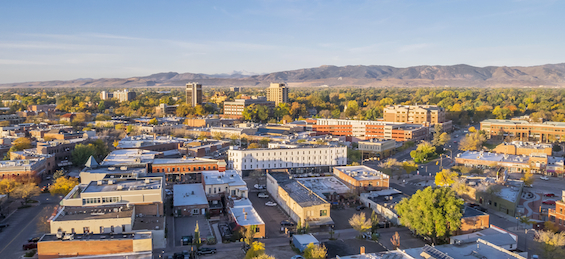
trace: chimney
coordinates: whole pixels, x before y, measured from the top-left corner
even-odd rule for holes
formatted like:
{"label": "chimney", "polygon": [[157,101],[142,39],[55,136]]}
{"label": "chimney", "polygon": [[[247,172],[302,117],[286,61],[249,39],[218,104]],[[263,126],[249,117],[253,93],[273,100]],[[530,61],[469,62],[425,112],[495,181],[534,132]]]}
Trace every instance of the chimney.
{"label": "chimney", "polygon": [[365,248],[366,247],[362,246],[360,248],[360,253],[361,255],[365,254]]}
{"label": "chimney", "polygon": [[247,220],[247,213],[244,213],[244,220]]}

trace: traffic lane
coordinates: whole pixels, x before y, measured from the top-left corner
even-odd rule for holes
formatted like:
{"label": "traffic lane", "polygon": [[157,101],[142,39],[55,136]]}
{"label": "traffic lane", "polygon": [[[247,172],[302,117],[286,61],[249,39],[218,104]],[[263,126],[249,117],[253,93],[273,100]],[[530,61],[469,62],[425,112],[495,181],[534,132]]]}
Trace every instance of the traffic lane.
{"label": "traffic lane", "polygon": [[52,215],[56,202],[49,194],[43,194],[36,198],[42,202],[39,205],[27,208],[19,209],[4,222],[5,223],[11,225],[3,230],[0,234],[0,258],[18,258],[25,253],[22,249],[22,245],[26,244],[28,239],[49,232],[49,226],[47,222],[48,218]]}

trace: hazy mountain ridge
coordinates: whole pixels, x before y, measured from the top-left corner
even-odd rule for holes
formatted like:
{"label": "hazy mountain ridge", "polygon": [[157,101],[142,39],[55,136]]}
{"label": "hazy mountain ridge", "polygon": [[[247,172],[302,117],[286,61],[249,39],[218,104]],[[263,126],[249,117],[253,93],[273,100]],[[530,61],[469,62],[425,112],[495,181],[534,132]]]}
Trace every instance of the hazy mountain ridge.
{"label": "hazy mountain ridge", "polygon": [[0,84],[2,88],[29,87],[136,87],[159,86],[184,86],[187,82],[196,81],[206,86],[265,86],[272,82],[287,82],[289,86],[319,86],[323,85],[334,86],[448,86],[529,87],[543,85],[561,87],[565,86],[565,63],[525,67],[516,67],[498,66],[478,67],[462,64],[447,66],[418,66],[403,68],[376,65],[366,66],[345,66],[341,67],[328,65],[312,68],[308,68],[257,75],[244,71],[235,71],[231,74],[207,74],[170,72],[158,73],[147,76],[142,76],[126,78],[108,78],[94,79],[86,78],[64,81],[49,81]]}

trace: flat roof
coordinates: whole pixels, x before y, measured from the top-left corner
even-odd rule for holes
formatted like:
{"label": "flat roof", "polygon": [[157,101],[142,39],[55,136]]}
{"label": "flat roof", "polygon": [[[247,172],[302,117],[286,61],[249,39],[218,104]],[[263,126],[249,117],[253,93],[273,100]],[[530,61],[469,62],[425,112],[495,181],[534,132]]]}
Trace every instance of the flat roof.
{"label": "flat roof", "polygon": [[487,213],[483,212],[468,206],[466,206],[464,207],[464,211],[462,217],[462,218],[473,217],[479,216],[482,215],[487,215]]}
{"label": "flat roof", "polygon": [[160,154],[160,152],[151,151],[147,150],[139,149],[117,149],[108,154],[104,160],[99,165],[105,165],[109,166],[114,165],[118,165],[132,163],[145,163],[152,162],[155,158],[156,155]]}
{"label": "flat roof", "polygon": [[202,184],[178,184],[173,186],[173,200],[174,206],[180,206],[201,205],[208,204],[205,192]]}
{"label": "flat roof", "polygon": [[168,164],[190,164],[195,163],[193,164],[203,163],[208,164],[213,163],[217,163],[219,160],[203,158],[158,158],[154,159],[153,164],[157,165]]}
{"label": "flat roof", "polygon": [[173,136],[157,136],[149,135],[143,134],[145,135],[130,136],[126,137],[119,141],[118,148],[130,148],[143,147],[163,144],[183,142],[188,141],[188,139],[172,137]]}
{"label": "flat roof", "polygon": [[313,206],[317,205],[326,204],[327,202],[319,196],[313,191],[307,188],[296,180],[294,180],[282,185],[280,185],[296,203],[303,207]]}
{"label": "flat roof", "polygon": [[[238,225],[242,226],[257,225],[261,225],[265,224],[264,222],[252,205],[249,199],[245,198],[241,198],[243,199],[233,200],[233,207],[229,209],[236,220]],[[245,218],[245,214],[247,214],[247,218]]]}
{"label": "flat roof", "polygon": [[[124,191],[147,190],[153,189],[157,190],[162,188],[162,178],[152,177],[150,178],[126,179],[106,180],[92,181],[84,188],[83,193],[103,192]],[[112,184],[108,183],[113,180]]]}
{"label": "flat roof", "polygon": [[448,244],[432,247],[426,244],[424,247],[407,249],[403,251],[416,259],[421,259],[428,258],[422,255],[428,254],[435,258],[450,259],[465,259],[472,258],[495,259],[505,258],[506,259],[512,258],[519,259],[526,259],[518,254],[511,252],[482,239],[478,239],[477,242],[457,245]]}
{"label": "flat roof", "polygon": [[331,194],[336,193],[341,194],[349,192],[350,188],[335,177],[333,175],[328,177],[316,177],[300,178],[296,178],[297,182],[298,181],[308,188],[312,190],[317,194],[322,197],[326,194]]}
{"label": "flat roof", "polygon": [[121,206],[102,206],[94,208],[88,207],[82,207],[78,208],[74,207],[64,207],[53,219],[53,221],[66,221],[89,220],[102,220],[112,218],[131,218],[133,214],[133,207]]}
{"label": "flat roof", "polygon": [[498,153],[485,152],[481,151],[466,151],[457,155],[456,159],[479,160],[497,162],[507,162],[519,164],[529,164],[529,156],[523,155],[514,155]]}
{"label": "flat roof", "polygon": [[297,240],[300,244],[304,244],[315,243],[315,244],[319,243],[319,239],[318,241],[313,235],[309,234],[303,234],[301,235],[293,235],[293,238]]}
{"label": "flat roof", "polygon": [[338,256],[335,258],[342,259],[414,259],[413,257],[405,253],[401,250],[391,250],[393,251],[388,251],[376,253],[370,253],[354,255],[344,256]]}
{"label": "flat roof", "polygon": [[110,241],[115,240],[150,239],[151,239],[151,232],[137,232],[131,233],[115,234],[111,235],[107,233],[103,234],[74,234],[74,240],[62,240],[58,239],[56,234],[44,234],[38,242],[60,241],[61,242],[77,242],[95,240],[106,240]]}
{"label": "flat roof", "polygon": [[241,171],[232,170],[228,170],[221,172],[217,171],[205,171],[201,172],[203,177],[204,182],[206,185],[221,184],[227,184],[231,186],[246,186],[246,182],[242,180],[241,175]]}
{"label": "flat roof", "polygon": [[376,180],[387,179],[390,177],[382,172],[366,166],[361,165],[359,166],[346,166],[334,167],[334,169],[336,169],[343,173],[348,175],[353,178],[359,181],[372,180]]}

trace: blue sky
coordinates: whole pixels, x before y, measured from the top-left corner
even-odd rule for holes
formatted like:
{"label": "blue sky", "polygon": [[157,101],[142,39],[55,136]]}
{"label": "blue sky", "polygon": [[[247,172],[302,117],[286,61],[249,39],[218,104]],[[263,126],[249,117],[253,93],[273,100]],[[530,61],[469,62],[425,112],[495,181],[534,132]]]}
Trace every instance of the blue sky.
{"label": "blue sky", "polygon": [[235,70],[262,73],[330,65],[385,65],[398,66],[468,64],[478,66],[498,65],[523,66],[565,62],[565,1],[393,1],[140,1],[14,1],[0,0],[0,83],[85,78],[142,76],[160,72],[229,73]]}

